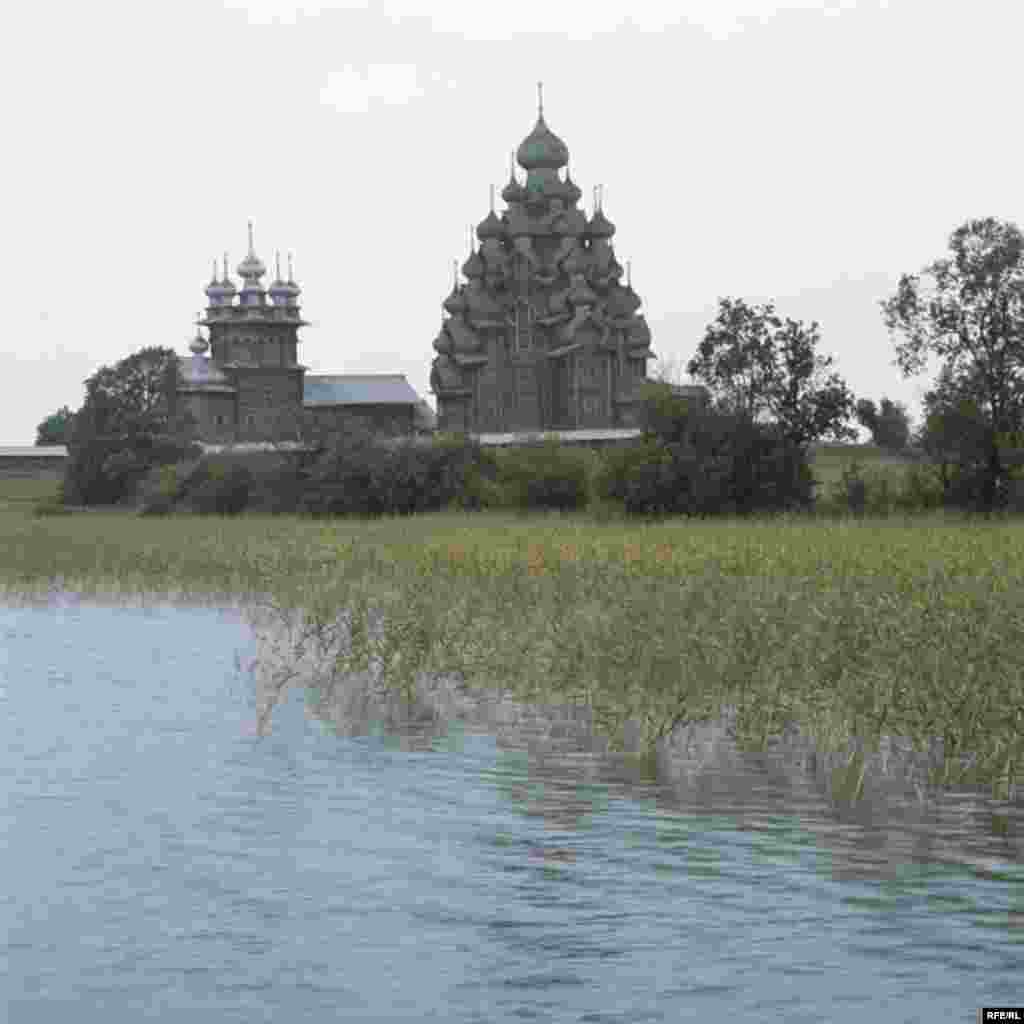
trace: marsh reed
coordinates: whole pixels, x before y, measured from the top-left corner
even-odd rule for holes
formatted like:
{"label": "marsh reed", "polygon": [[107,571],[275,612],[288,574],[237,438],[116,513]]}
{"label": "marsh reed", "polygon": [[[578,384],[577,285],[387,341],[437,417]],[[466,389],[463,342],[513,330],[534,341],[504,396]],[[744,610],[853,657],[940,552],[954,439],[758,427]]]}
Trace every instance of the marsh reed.
{"label": "marsh reed", "polygon": [[945,757],[936,782],[985,785],[997,796],[1013,796],[1024,757],[1024,530],[1010,522],[961,523],[934,516],[870,521],[697,521],[648,524],[599,523],[579,517],[452,514],[368,521],[320,521],[290,517],[144,519],[116,512],[34,519],[23,505],[0,506],[0,582],[9,600],[59,588],[117,600],[136,594],[173,593],[178,600],[254,602],[282,610],[299,609],[321,630],[378,616],[387,629],[356,629],[340,668],[354,669],[373,659],[386,666],[389,685],[408,688],[416,672],[459,672],[472,685],[499,685],[525,699],[585,701],[615,749],[627,719],[638,720],[648,747],[679,722],[715,717],[724,705],[736,706],[739,743],[757,747],[796,721],[825,749],[836,749],[855,735],[870,744],[885,734],[909,737],[924,746],[941,737]]}

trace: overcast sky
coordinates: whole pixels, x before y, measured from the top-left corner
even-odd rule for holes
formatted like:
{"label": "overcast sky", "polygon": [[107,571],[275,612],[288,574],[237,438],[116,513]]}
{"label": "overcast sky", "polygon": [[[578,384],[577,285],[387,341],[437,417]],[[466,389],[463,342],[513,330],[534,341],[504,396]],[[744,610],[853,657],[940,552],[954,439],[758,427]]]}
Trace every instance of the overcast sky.
{"label": "overcast sky", "polygon": [[780,314],[821,323],[824,348],[857,395],[904,400],[915,417],[928,376],[903,380],[877,306],[899,279],[945,253],[949,233],[965,219],[990,215],[1024,224],[1024,169],[1021,165],[1020,4],[931,0],[696,0],[618,3],[280,2],[68,3],[18,4],[0,45],[6,147],[2,257],[9,291],[0,365],[0,444],[32,444],[37,423],[63,404],[80,407],[85,377],[146,345],[172,346],[185,355],[213,258],[227,249],[233,269],[245,254],[247,218],[255,222],[256,252],[272,269],[275,249],[292,250],[306,318],[299,358],[315,372],[402,372],[424,398],[443,299],[451,288],[451,260],[468,254],[467,228],[488,212],[488,185],[507,182],[509,155],[535,123],[537,80],[544,80],[545,118],[569,147],[571,170],[590,212],[591,188],[604,184],[604,210],[616,225],[615,254],[631,265],[659,358],[685,365],[723,295],[775,301]]}

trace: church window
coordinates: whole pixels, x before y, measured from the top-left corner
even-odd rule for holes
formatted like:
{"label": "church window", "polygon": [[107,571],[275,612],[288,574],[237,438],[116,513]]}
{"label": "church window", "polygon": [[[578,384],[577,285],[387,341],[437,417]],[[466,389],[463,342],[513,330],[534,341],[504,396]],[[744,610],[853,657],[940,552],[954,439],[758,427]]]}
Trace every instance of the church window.
{"label": "church window", "polygon": [[224,425],[224,414],[216,414],[214,418],[215,422],[215,425],[220,426]]}
{"label": "church window", "polygon": [[246,420],[247,426],[251,427],[255,425],[255,416],[252,414],[248,414]]}
{"label": "church window", "polygon": [[268,387],[264,389],[264,400],[265,406],[269,408],[273,406],[273,390]]}

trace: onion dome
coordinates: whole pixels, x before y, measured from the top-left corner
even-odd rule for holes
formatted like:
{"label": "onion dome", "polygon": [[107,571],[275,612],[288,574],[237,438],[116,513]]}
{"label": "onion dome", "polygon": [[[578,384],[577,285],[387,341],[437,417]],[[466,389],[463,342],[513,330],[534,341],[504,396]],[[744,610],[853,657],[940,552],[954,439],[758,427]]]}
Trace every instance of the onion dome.
{"label": "onion dome", "polygon": [[269,289],[269,295],[274,304],[282,306],[286,305],[291,295],[290,285],[281,278],[280,261],[280,252],[275,253],[275,262],[276,276]]}
{"label": "onion dome", "polygon": [[624,318],[632,316],[642,303],[639,297],[628,284],[626,287],[618,286],[611,289],[606,301],[609,313],[616,318]]}
{"label": "onion dome", "polygon": [[249,250],[247,256],[236,268],[238,273],[244,281],[243,289],[259,289],[259,279],[266,273],[266,267],[254,252],[253,242],[252,221],[248,225]]}
{"label": "onion dome", "polygon": [[501,196],[504,201],[509,204],[521,203],[526,197],[526,189],[513,178],[506,185],[501,192]]}
{"label": "onion dome", "polygon": [[466,311],[466,303],[464,298],[457,286],[453,286],[452,291],[442,304],[444,309],[451,315],[457,315]]}
{"label": "onion dome", "polygon": [[452,340],[447,332],[445,323],[442,321],[442,325],[432,344],[433,348],[439,353],[450,353],[453,348]]}
{"label": "onion dome", "polygon": [[566,177],[563,183],[563,192],[569,205],[572,206],[581,198],[582,192],[572,180],[567,167]]}
{"label": "onion dome", "polygon": [[590,237],[596,239],[604,239],[612,237],[615,232],[615,227],[605,216],[599,207],[595,211],[590,221],[587,226],[587,232]]}
{"label": "onion dome", "polygon": [[224,252],[223,259],[223,277],[221,281],[221,287],[225,305],[230,305],[235,297],[237,290],[233,282],[228,275],[228,255]]}
{"label": "onion dome", "polygon": [[517,181],[515,174],[515,153],[510,155],[510,177],[509,181],[502,190],[501,195],[504,201],[510,204],[522,202],[526,195],[526,191],[522,185]]}
{"label": "onion dome", "polygon": [[492,208],[483,221],[481,221],[476,230],[478,238],[483,241],[489,239],[495,239],[503,237],[505,233],[505,227],[496,215]]}
{"label": "onion dome", "polygon": [[482,241],[489,239],[495,239],[503,237],[505,233],[505,227],[494,211],[494,187],[493,184],[490,188],[490,210],[486,217],[481,221],[476,230],[477,237]]}
{"label": "onion dome", "polygon": [[564,142],[550,130],[544,119],[540,84],[538,84],[538,117],[534,128],[517,149],[517,159],[521,167],[529,171],[542,168],[557,169],[567,165],[569,157],[568,150]]}
{"label": "onion dome", "polygon": [[568,298],[570,303],[574,306],[583,306],[592,305],[597,302],[597,297],[587,284],[582,274],[575,274],[572,286],[569,291]]}
{"label": "onion dome", "polygon": [[203,337],[201,331],[197,329],[196,336],[189,342],[189,347],[194,355],[199,356],[206,352],[208,347],[208,342]]}
{"label": "onion dome", "polygon": [[462,266],[462,272],[465,277],[469,279],[480,277],[484,272],[484,264],[478,252],[474,248]]}
{"label": "onion dome", "polygon": [[587,226],[586,233],[588,237],[595,239],[606,239],[612,237],[615,232],[615,225],[603,214],[603,186],[595,186],[593,190],[593,204],[594,212]]}
{"label": "onion dome", "polygon": [[469,279],[480,277],[484,271],[484,264],[477,251],[473,250],[466,262],[462,266],[462,273]]}
{"label": "onion dome", "polygon": [[205,290],[207,296],[211,307],[222,305],[228,295],[234,295],[234,288],[226,289],[223,283],[218,280],[216,275],[217,271],[216,260],[214,259],[211,279]]}
{"label": "onion dome", "polygon": [[625,301],[628,305],[630,314],[634,313],[642,304],[642,301],[632,287],[631,280],[631,261],[627,261],[626,273],[627,277],[627,282],[624,291],[625,297]]}
{"label": "onion dome", "polygon": [[288,305],[295,308],[298,304],[298,298],[301,294],[301,289],[294,280],[293,265],[293,257],[290,251],[287,258],[288,262],[288,279],[285,283],[288,289],[289,294]]}
{"label": "onion dome", "polygon": [[445,311],[452,315],[456,315],[465,311],[466,307],[466,302],[459,288],[457,279],[458,269],[457,260],[453,260],[453,283],[451,292],[442,304]]}
{"label": "onion dome", "polygon": [[646,348],[651,343],[651,331],[644,317],[641,315],[636,317],[628,330],[627,335],[628,343],[631,347],[642,348]]}
{"label": "onion dome", "polygon": [[486,267],[485,274],[502,276],[507,272],[508,264],[508,257],[501,243],[496,239],[487,239],[481,247],[481,255]]}
{"label": "onion dome", "polygon": [[478,278],[482,276],[485,269],[483,261],[474,246],[474,230],[472,226],[469,227],[469,235],[470,255],[462,266],[462,273],[468,279]]}

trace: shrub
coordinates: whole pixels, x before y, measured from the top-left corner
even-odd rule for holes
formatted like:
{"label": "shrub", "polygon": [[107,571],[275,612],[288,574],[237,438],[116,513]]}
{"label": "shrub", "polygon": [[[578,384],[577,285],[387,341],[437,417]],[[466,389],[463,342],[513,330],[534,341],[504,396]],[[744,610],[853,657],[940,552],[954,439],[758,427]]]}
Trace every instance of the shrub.
{"label": "shrub", "polygon": [[162,515],[172,511],[182,491],[182,480],[187,466],[194,466],[195,462],[156,466],[152,468],[138,488],[139,505],[138,510],[141,515]]}
{"label": "shrub", "polygon": [[678,497],[677,475],[673,468],[671,455],[664,446],[649,438],[635,445],[611,449],[605,453],[594,483],[596,499],[603,503],[619,503],[628,516],[665,514],[675,510]]}
{"label": "shrub", "polygon": [[916,463],[905,467],[903,475],[903,484],[898,503],[904,511],[918,511],[933,510],[942,507],[944,498],[942,482],[934,467],[926,463],[920,464]]}
{"label": "shrub", "polygon": [[172,464],[201,453],[199,446],[186,440],[138,435],[133,437],[111,438],[88,437],[71,443],[62,486],[63,501],[73,505],[109,505],[134,501],[137,489],[154,466]]}
{"label": "shrub", "polygon": [[542,444],[502,451],[497,456],[497,483],[502,502],[521,509],[579,510],[588,502],[588,459],[583,451],[560,445],[556,440],[545,440]]}
{"label": "shrub", "polygon": [[183,498],[191,510],[200,514],[237,515],[245,509],[248,501],[252,473],[247,467],[236,460],[205,459],[189,475],[183,486]]}
{"label": "shrub", "polygon": [[318,515],[354,515],[407,514],[439,510],[454,504],[466,508],[481,507],[486,483],[494,474],[493,460],[478,444],[445,438],[430,445],[410,439],[386,444],[368,443],[351,446],[333,444],[316,453],[309,466],[291,479],[298,492],[298,505],[302,510]]}
{"label": "shrub", "polygon": [[627,515],[689,515],[746,514],[811,507],[813,482],[805,451],[782,438],[770,427],[753,423],[735,414],[678,403],[656,419],[657,431],[649,431],[640,444],[608,452],[594,486],[599,500],[620,500]]}

